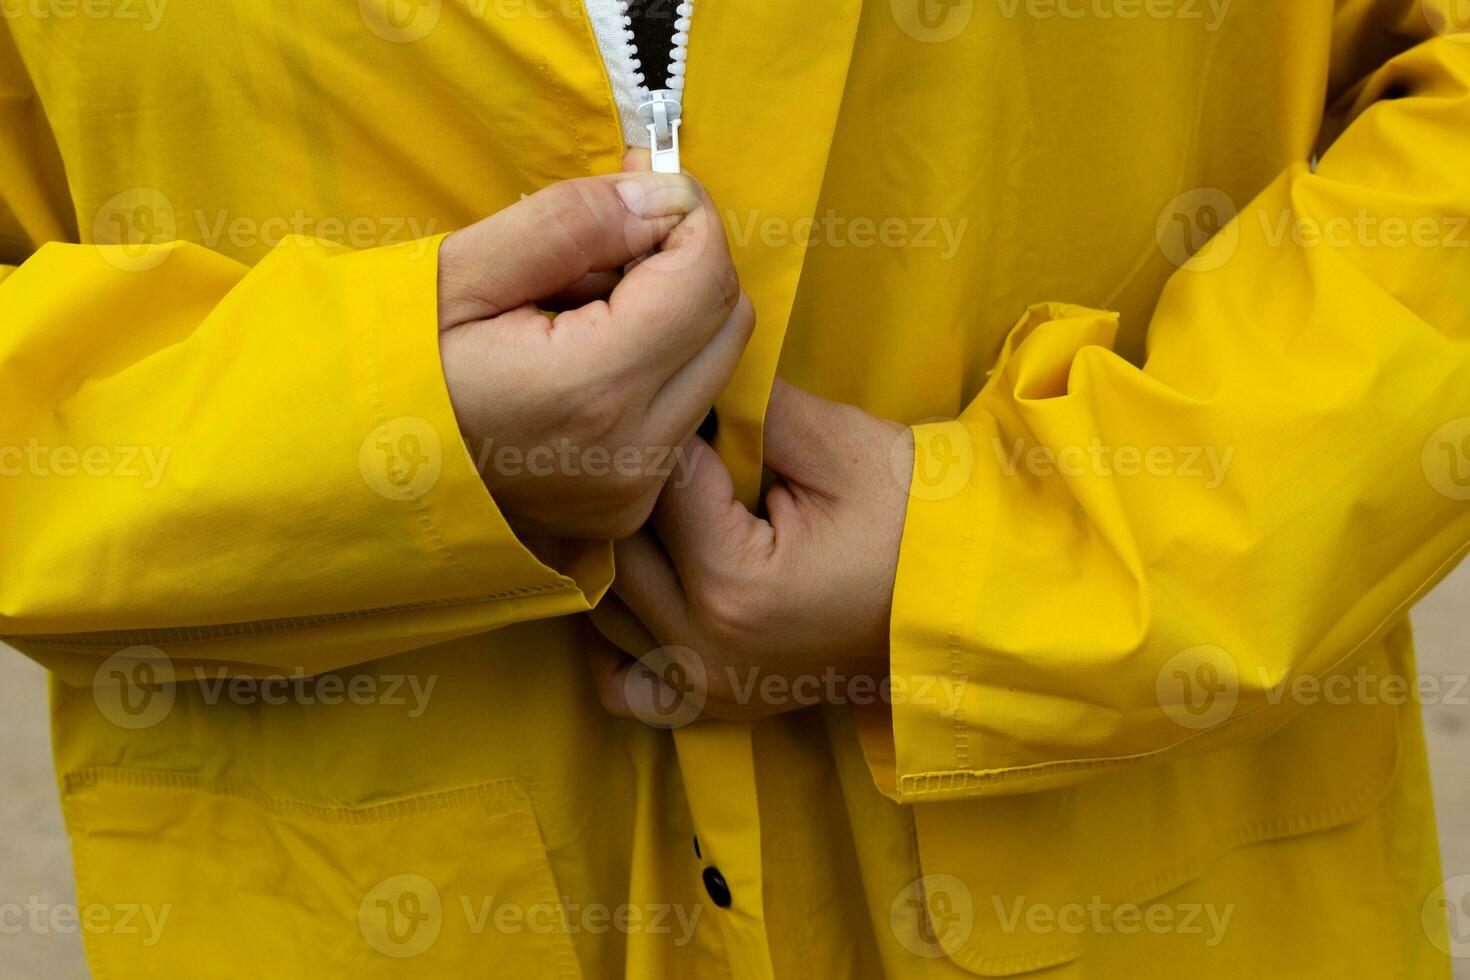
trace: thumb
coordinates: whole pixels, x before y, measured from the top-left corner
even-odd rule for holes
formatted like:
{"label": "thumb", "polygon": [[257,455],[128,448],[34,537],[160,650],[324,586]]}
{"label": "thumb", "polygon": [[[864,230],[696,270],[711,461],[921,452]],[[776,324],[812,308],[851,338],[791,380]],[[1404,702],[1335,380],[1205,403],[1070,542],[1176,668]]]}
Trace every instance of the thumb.
{"label": "thumb", "polygon": [[574,286],[590,273],[618,269],[657,246],[690,212],[701,206],[701,193],[691,178],[681,174],[624,173],[565,181],[554,184],[467,228],[451,234],[441,245],[439,272],[440,325],[442,329],[499,315]]}

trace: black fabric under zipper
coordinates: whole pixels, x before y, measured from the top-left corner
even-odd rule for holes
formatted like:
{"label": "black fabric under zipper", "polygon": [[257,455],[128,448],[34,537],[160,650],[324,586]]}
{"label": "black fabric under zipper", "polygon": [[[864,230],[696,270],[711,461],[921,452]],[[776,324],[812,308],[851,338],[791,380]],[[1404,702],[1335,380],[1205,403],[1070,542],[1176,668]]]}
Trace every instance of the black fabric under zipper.
{"label": "black fabric under zipper", "polygon": [[628,14],[631,20],[635,46],[646,88],[651,91],[669,88],[669,54],[673,48],[678,0],[629,0]]}

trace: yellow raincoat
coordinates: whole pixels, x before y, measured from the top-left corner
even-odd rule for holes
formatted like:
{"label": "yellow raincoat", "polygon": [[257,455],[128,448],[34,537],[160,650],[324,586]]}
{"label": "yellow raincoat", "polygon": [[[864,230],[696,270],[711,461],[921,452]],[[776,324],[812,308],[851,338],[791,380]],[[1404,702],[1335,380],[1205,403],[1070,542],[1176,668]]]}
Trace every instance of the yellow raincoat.
{"label": "yellow raincoat", "polygon": [[437,238],[556,180],[617,170],[624,139],[591,28],[575,0],[167,3],[163,0],[6,0],[0,44],[0,304],[0,634],[54,670],[55,754],[96,977],[965,977],[1438,977],[1452,948],[1431,813],[1406,611],[1458,559],[1470,537],[1470,41],[1453,0],[815,0],[699,0],[689,53],[683,160],[719,203],[760,326],[720,408],[719,445],[747,502],[758,493],[761,419],[773,375],[906,424],[922,423],[892,618],[893,704],[802,709],[752,726],[699,722],[672,733],[603,714],[588,677],[584,620],[613,575],[605,546],[566,546],[549,568],[515,540],[462,449],[436,353]]}

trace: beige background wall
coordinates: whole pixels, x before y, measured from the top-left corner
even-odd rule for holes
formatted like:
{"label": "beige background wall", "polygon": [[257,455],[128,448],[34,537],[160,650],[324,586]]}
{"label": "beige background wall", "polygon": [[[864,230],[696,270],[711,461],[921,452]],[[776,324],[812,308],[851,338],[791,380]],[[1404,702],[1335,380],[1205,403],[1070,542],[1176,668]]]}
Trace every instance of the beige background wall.
{"label": "beige background wall", "polygon": [[[50,765],[43,671],[11,650],[0,650],[0,904],[29,902],[32,896],[46,904],[74,902],[67,847],[60,823],[55,786]],[[1435,779],[1445,878],[1470,873],[1470,707],[1464,703],[1470,692],[1462,692],[1459,702],[1425,706],[1426,720]],[[1470,670],[1470,566],[1468,562],[1416,609],[1422,673],[1439,676],[1463,675]],[[0,980],[76,980],[87,976],[77,935],[20,933],[14,936],[0,932]],[[1456,978],[1470,980],[1470,958],[1458,960]]]}

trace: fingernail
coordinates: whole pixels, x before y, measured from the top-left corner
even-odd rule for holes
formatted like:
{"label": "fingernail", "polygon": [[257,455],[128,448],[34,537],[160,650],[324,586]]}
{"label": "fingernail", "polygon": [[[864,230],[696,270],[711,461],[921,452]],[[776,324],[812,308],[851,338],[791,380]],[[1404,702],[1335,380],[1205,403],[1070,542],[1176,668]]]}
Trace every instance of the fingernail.
{"label": "fingernail", "polygon": [[617,192],[629,212],[639,217],[650,218],[687,214],[699,206],[700,196],[692,179],[683,174],[660,174],[647,173],[626,178],[616,185]]}

